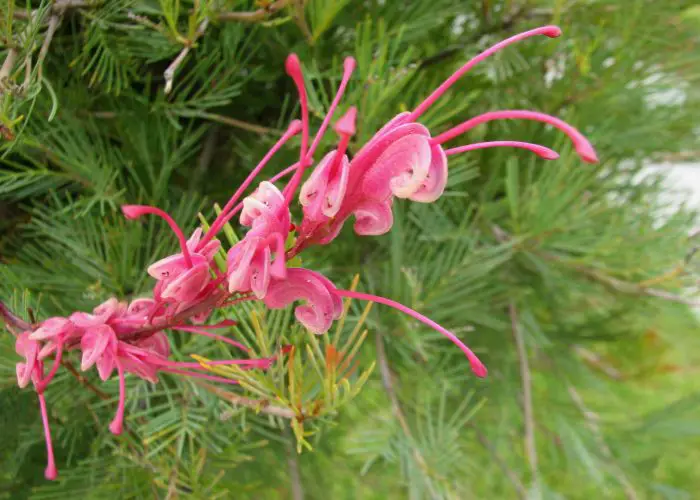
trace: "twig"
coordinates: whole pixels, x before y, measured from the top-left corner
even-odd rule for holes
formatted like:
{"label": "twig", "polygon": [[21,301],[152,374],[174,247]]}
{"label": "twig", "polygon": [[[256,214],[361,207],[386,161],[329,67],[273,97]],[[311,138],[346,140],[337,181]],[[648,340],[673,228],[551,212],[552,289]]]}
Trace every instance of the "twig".
{"label": "twig", "polygon": [[63,366],[77,379],[79,383],[87,388],[97,395],[100,399],[105,400],[112,399],[109,395],[101,390],[95,386],[86,378],[82,374],[78,372],[72,364],[68,360],[62,359],[60,364]]}
{"label": "twig", "polygon": [[196,30],[192,40],[189,40],[187,44],[164,72],[165,84],[165,93],[167,94],[171,92],[175,73],[189,53],[196,40],[203,35],[209,23],[209,19],[205,18],[200,24]]}
{"label": "twig", "polygon": [[602,359],[599,355],[579,345],[573,345],[572,348],[579,356],[589,363],[597,368],[611,378],[615,380],[620,380],[624,379],[623,374],[618,370],[604,361]]}
{"label": "twig", "polygon": [[527,491],[526,489],[514,471],[510,469],[503,459],[498,454],[495,448],[486,437],[484,434],[479,431],[473,423],[467,424],[473,429],[479,441],[482,445],[491,455],[493,459],[499,466],[509,479],[518,493],[519,497],[523,500],[527,499]]}
{"label": "twig", "polygon": [[277,129],[270,128],[254,124],[233,118],[232,118],[217,114],[205,112],[199,112],[193,115],[203,119],[207,119],[219,123],[242,129],[263,135],[272,134],[276,134],[281,135],[282,132]]}
{"label": "twig", "polygon": [[7,53],[5,60],[0,68],[0,95],[4,94],[4,87],[11,73],[17,58],[18,52],[15,47],[10,47]]}
{"label": "twig", "polygon": [[290,479],[292,491],[292,500],[304,500],[304,493],[301,478],[297,454],[292,443],[293,439],[292,434],[290,431],[289,425],[284,424],[285,444]]}
{"label": "twig", "polygon": [[[665,290],[649,287],[642,284],[626,282],[610,276],[596,269],[570,262],[564,258],[551,253],[539,251],[533,251],[532,253],[548,261],[562,264],[571,268],[581,273],[615,291],[626,294],[635,295],[646,295],[662,299],[667,301],[679,303],[694,307],[700,307],[700,300],[688,298],[682,296]],[[492,228],[492,232],[497,240],[502,243],[510,241],[511,237],[508,233],[495,224]],[[678,270],[674,270],[672,274],[677,274]],[[655,280],[646,280],[646,282],[652,282]]]}
{"label": "twig", "polygon": [[259,22],[264,20],[276,12],[284,8],[287,4],[289,0],[278,0],[256,11],[244,12],[223,12],[218,14],[216,18],[220,21],[234,21],[254,23]]}
{"label": "twig", "polygon": [[306,21],[304,7],[305,0],[292,0],[294,8],[294,15],[293,15],[295,22],[302,32],[306,39],[308,44],[312,46],[314,45],[314,39],[308,25]]}
{"label": "twig", "polygon": [[535,425],[534,421],[531,384],[532,384],[526,348],[523,336],[520,327],[519,329],[517,310],[513,300],[509,304],[509,314],[519,362],[523,396],[524,428],[525,435],[524,440],[525,451],[530,467],[533,483],[537,484],[538,473],[537,454],[535,436]]}
{"label": "twig", "polygon": [[604,438],[598,423],[600,419],[598,415],[586,407],[582,398],[578,392],[573,386],[569,385],[568,391],[574,403],[581,412],[584,418],[586,425],[595,437],[602,455],[608,460],[613,467],[614,471],[614,475],[622,487],[625,495],[628,500],[637,500],[638,496],[633,486],[622,470],[616,463],[612,453]]}
{"label": "twig", "polygon": [[4,303],[5,302],[0,301],[0,315],[5,323],[11,333],[16,336],[18,334],[13,330],[16,329],[23,331],[30,330],[33,328],[30,324],[14,314]]}
{"label": "twig", "polygon": [[[394,389],[391,370],[388,363],[384,346],[383,335],[380,331],[375,334],[376,348],[376,354],[377,362],[379,366],[382,384],[390,400],[393,413],[404,433],[412,444],[414,439],[410,428],[403,412],[399,401]],[[428,474],[430,473],[427,463],[417,447],[413,444],[411,445],[413,456],[418,466]],[[429,480],[426,484],[430,494],[431,498],[440,498]]]}
{"label": "twig", "polygon": [[37,61],[37,78],[41,80],[43,72],[43,62],[46,56],[53,37],[61,19],[61,15],[52,14],[49,20],[49,23],[44,40],[39,53]]}
{"label": "twig", "polygon": [[[103,2],[84,0],[55,0],[49,9],[50,12],[62,14],[67,9],[92,7],[96,6]],[[13,18],[21,20],[29,20],[36,16],[38,9],[28,13],[26,10],[17,10],[13,11]]]}
{"label": "twig", "polygon": [[291,420],[300,416],[290,409],[272,405],[268,402],[263,400],[255,400],[236,394],[199,380],[193,380],[194,383],[211,393],[235,405],[247,407],[266,414]]}

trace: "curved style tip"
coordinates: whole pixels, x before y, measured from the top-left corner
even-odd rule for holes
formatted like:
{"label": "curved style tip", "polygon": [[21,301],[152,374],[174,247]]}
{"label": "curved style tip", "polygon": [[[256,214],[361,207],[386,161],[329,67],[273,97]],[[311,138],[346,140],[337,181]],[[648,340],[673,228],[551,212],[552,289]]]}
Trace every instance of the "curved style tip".
{"label": "curved style tip", "polygon": [[122,422],[115,419],[109,425],[109,429],[112,434],[116,435],[120,435],[123,431],[123,427]]}
{"label": "curved style tip", "polygon": [[144,214],[143,207],[136,205],[121,205],[121,209],[125,217],[130,220],[134,220],[139,218],[140,216]]}
{"label": "curved style tip", "polygon": [[591,164],[595,164],[599,163],[599,159],[595,150],[591,144],[586,141],[576,145],[576,150],[580,157],[587,163]]}
{"label": "curved style tip", "polygon": [[334,130],[340,135],[353,136],[356,132],[356,126],[357,108],[353,106],[335,123]]}
{"label": "curved style tip", "polygon": [[476,359],[477,360],[470,360],[470,366],[473,372],[477,377],[482,378],[487,378],[488,371],[484,364],[480,360]]}
{"label": "curved style tip", "polygon": [[54,464],[51,464],[45,468],[45,470],[44,474],[46,479],[52,481],[56,480],[58,476],[57,470]]}
{"label": "curved style tip", "polygon": [[302,131],[302,121],[298,119],[294,119],[289,125],[288,129],[288,133],[291,134],[295,135]]}
{"label": "curved style tip", "polygon": [[562,29],[555,25],[550,25],[543,27],[542,35],[543,34],[548,37],[552,38],[556,38],[562,35]]}
{"label": "curved style tip", "polygon": [[350,56],[349,56],[347,57],[346,57],[343,64],[344,72],[347,73],[353,72],[356,66],[356,61],[354,57]]}
{"label": "curved style tip", "polygon": [[294,78],[301,75],[301,66],[299,58],[295,53],[291,53],[286,59],[285,64],[285,69],[288,75]]}

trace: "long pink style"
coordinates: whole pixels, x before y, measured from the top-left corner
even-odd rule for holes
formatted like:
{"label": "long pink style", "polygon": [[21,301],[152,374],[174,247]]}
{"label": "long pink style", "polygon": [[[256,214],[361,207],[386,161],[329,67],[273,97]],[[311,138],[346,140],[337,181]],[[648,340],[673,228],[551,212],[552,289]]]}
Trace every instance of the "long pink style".
{"label": "long pink style", "polygon": [[484,142],[471,144],[460,146],[445,150],[445,154],[448,156],[476,150],[499,147],[510,147],[519,148],[531,151],[540,157],[547,160],[554,160],[559,158],[559,154],[551,149],[540,145],[526,142],[512,141],[491,141],[489,142]]}
{"label": "long pink style", "polygon": [[474,353],[457,337],[451,332],[432,320],[410,308],[393,300],[378,296],[347,290],[334,290],[338,295],[361,300],[376,302],[396,309],[418,320],[434,329],[448,338],[463,351],[470,363],[472,371],[479,377],[486,377],[487,373],[487,369]]}
{"label": "long pink style", "polygon": [[226,217],[245,190],[248,188],[258,174],[262,170],[281,147],[289,141],[289,139],[297,134],[303,129],[300,120],[293,120],[290,124],[287,130],[251,172],[246,179],[227,202],[209,230],[198,244],[198,248],[202,248],[218,233],[228,220]]}
{"label": "long pink style", "polygon": [[125,403],[125,380],[124,371],[120,361],[117,357],[116,361],[116,365],[118,373],[119,387],[119,395],[117,411],[113,420],[109,425],[109,428],[112,433],[119,436],[123,431],[123,426]]}
{"label": "long pink style", "polygon": [[158,216],[165,220],[176,235],[178,239],[185,262],[188,268],[192,268],[192,262],[190,254],[184,234],[181,229],[170,215],[164,211],[155,207],[143,205],[123,205],[121,208],[125,216],[129,219],[137,219],[143,215],[150,214]]}
{"label": "long pink style", "polygon": [[55,480],[57,476],[57,469],[55,464],[55,460],[49,423],[48,415],[45,398],[42,392],[38,394],[40,410],[44,431],[47,450],[47,466],[45,470],[45,477],[49,480]]}
{"label": "long pink style", "polygon": [[470,119],[430,140],[432,144],[442,144],[481,124],[496,120],[509,119],[519,119],[530,120],[545,123],[557,128],[566,134],[571,140],[577,152],[582,159],[589,163],[598,163],[598,158],[596,152],[590,143],[577,129],[560,119],[543,113],[525,110],[505,110],[499,111],[488,112]]}
{"label": "long pink style", "polygon": [[414,121],[419,117],[433,104],[455,83],[465,74],[480,62],[510,45],[534,36],[543,35],[551,38],[555,38],[561,35],[561,30],[558,26],[548,25],[521,33],[513,36],[496,44],[470,60],[446,80],[419,105],[414,110],[409,116],[407,121]]}

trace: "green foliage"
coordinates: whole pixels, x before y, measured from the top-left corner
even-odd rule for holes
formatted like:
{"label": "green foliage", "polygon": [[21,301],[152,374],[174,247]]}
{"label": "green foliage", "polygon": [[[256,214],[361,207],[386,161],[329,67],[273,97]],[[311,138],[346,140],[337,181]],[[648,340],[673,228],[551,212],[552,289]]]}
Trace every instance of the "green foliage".
{"label": "green foliage", "polygon": [[[531,122],[498,121],[471,131],[468,140],[526,140],[557,149],[562,158],[548,164],[519,150],[488,149],[451,157],[448,190],[436,204],[396,203],[393,232],[377,238],[359,238],[347,227],[331,247],[310,248],[303,265],[321,270],[340,285],[361,274],[356,288],[394,298],[445,325],[476,350],[489,367],[489,378],[476,381],[455,346],[408,317],[385,308],[348,302],[344,319],[325,336],[317,338],[296,324],[290,309],[268,313],[256,305],[240,304],[220,314],[239,323],[226,332],[260,355],[279,355],[266,372],[209,366],[206,360],[238,357],[230,345],[173,332],[175,354],[193,356],[217,375],[239,379],[240,387],[199,383],[165,373],[157,386],[128,376],[127,432],[116,438],[107,431],[119,390],[115,379],[103,383],[91,372],[83,383],[64,371],[47,392],[60,475],[57,483],[43,481],[44,447],[35,394],[15,388],[15,342],[7,332],[0,339],[0,498],[290,498],[294,482],[301,484],[308,498],[565,498],[690,499],[699,489],[700,388],[694,375],[699,359],[698,324],[691,304],[697,293],[697,258],[691,231],[697,215],[686,208],[668,214],[661,177],[639,177],[649,158],[697,155],[698,77],[698,8],[692,0],[564,0],[418,1],[120,0],[75,2],[10,0],[0,11],[0,60],[5,62],[0,79],[0,299],[26,319],[89,309],[111,295],[133,298],[153,286],[143,269],[176,247],[170,232],[162,222],[125,222],[118,209],[124,203],[149,203],[166,209],[188,230],[212,217],[211,205],[224,202],[298,112],[293,84],[284,72],[284,57],[295,50],[304,64],[313,128],[320,124],[341,76],[343,56],[353,55],[359,64],[336,116],[351,106],[359,107],[358,133],[349,146],[353,154],[391,117],[416,105],[465,60],[511,33],[554,22],[564,28],[562,39],[530,39],[478,65],[420,119],[435,135],[477,113],[501,109],[533,109],[557,115],[583,131],[600,152],[601,165],[583,165],[559,131]],[[532,419],[524,417],[523,358],[514,337],[523,338],[531,386]],[[266,168],[265,179],[297,160],[294,148],[286,148]],[[534,429],[536,465],[524,444],[525,429]],[[177,58],[170,93],[165,72]],[[329,132],[316,158],[336,142]],[[55,34],[48,37],[53,16],[58,17]]]}

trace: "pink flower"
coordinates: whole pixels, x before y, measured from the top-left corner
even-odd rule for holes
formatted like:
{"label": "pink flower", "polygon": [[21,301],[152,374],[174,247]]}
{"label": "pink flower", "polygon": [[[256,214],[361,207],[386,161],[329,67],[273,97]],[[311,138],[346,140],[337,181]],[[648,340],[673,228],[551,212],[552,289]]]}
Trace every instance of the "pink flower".
{"label": "pink flower", "polygon": [[[444,150],[443,144],[483,123],[504,119],[521,119],[539,121],[557,128],[569,136],[582,159],[590,164],[598,161],[592,145],[576,129],[557,118],[534,111],[513,110],[489,112],[471,119],[433,138],[427,128],[415,121],[460,78],[479,62],[507,46],[538,34],[553,37],[559,36],[561,30],[554,26],[545,26],[512,37],[490,48],[467,63],[449,78],[413,111],[399,114],[378,131],[372,139],[362,147],[349,164],[334,171],[335,177],[331,177],[329,163],[340,164],[333,153],[329,153],[318,165],[300,193],[300,201],[305,207],[302,234],[304,240],[325,245],[336,236],[347,218],[354,214],[356,219],[355,232],[361,235],[378,235],[388,231],[392,224],[391,206],[393,197],[404,198],[423,203],[433,202],[441,196],[446,186],[448,174],[447,156],[490,147],[515,147],[529,150],[546,159],[557,159],[557,153],[543,146],[513,141],[497,141],[472,144]],[[326,214],[318,203],[312,203],[313,194],[331,192],[331,199],[325,200],[328,208]]]}
{"label": "pink flower", "polygon": [[228,270],[228,292],[243,292],[252,291],[259,298],[265,297],[271,278],[283,279],[286,275],[285,254],[285,241],[289,232],[291,216],[282,194],[274,185],[268,182],[262,182],[259,187],[252,195],[244,198],[240,220],[242,225],[252,227],[243,240],[231,248],[227,256]]}
{"label": "pink flower", "polygon": [[[19,335],[16,340],[15,348],[17,353],[24,358],[24,362],[17,363],[16,370],[19,388],[23,388],[27,386],[30,380],[38,387],[42,376],[43,368],[41,361],[38,360],[39,342],[30,338],[32,332],[26,331]],[[47,466],[45,469],[45,477],[49,480],[54,480],[57,476],[54,454],[45,398],[42,390],[37,390],[47,451]]]}
{"label": "pink flower", "polygon": [[15,345],[16,353],[24,358],[24,362],[18,362],[16,365],[16,372],[18,384],[20,388],[25,388],[33,379],[37,382],[39,377],[38,372],[39,367],[38,363],[39,343],[31,338],[31,332],[27,331],[19,335],[16,340]]}
{"label": "pink flower", "polygon": [[286,279],[272,281],[264,300],[265,304],[271,309],[281,309],[298,300],[306,301],[306,304],[296,307],[295,316],[306,328],[317,334],[326,333],[335,319],[339,318],[342,313],[343,307],[342,300],[335,293],[335,287],[329,280],[319,273],[301,268],[288,268]]}
{"label": "pink flower", "polygon": [[98,373],[103,381],[108,379],[115,367],[117,348],[117,338],[115,332],[109,325],[103,324],[91,328],[82,336],[80,346],[82,351],[81,370],[85,371],[97,364]]}

